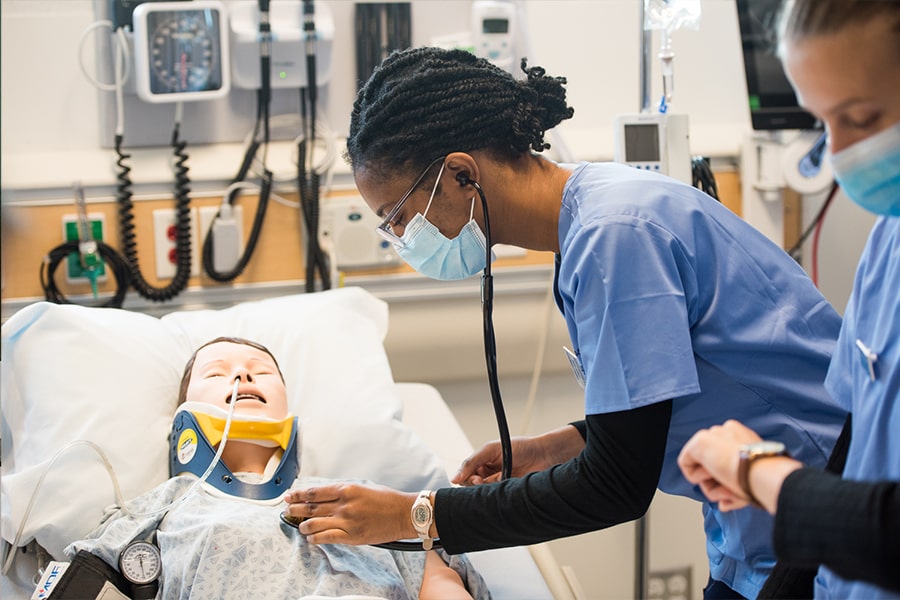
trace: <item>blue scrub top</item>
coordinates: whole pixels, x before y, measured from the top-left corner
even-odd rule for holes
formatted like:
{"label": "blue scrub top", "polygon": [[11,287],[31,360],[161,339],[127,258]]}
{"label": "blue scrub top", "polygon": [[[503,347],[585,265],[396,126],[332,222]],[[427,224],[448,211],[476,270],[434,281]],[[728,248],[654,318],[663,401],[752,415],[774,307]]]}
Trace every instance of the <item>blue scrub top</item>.
{"label": "blue scrub top", "polygon": [[[900,217],[881,217],[874,226],[860,261],[834,357],[826,381],[827,388],[853,415],[851,443],[843,476],[847,479],[864,481],[887,480],[900,480]],[[896,598],[900,596],[869,584],[844,580],[823,566],[816,580],[816,598]],[[866,354],[857,344],[858,339],[870,354],[878,356],[871,366],[875,376],[873,381]]]}
{"label": "blue scrub top", "polygon": [[612,163],[583,163],[564,167],[574,169],[564,189],[559,225],[560,257],[558,291],[574,350],[584,369],[586,415],[620,411],[673,399],[673,411],[659,490],[703,501],[711,575],[747,597],[756,597],[775,560],[771,542],[772,518],[764,511],[752,508],[722,513],[682,476],[676,461],[682,446],[697,430],[737,418],[765,438],[785,442],[791,455],[809,465],[824,466],[847,414],[825,391],[824,380],[841,324],[840,317],[816,289],[805,272],[785,252],[721,204],[695,188],[663,176]]}

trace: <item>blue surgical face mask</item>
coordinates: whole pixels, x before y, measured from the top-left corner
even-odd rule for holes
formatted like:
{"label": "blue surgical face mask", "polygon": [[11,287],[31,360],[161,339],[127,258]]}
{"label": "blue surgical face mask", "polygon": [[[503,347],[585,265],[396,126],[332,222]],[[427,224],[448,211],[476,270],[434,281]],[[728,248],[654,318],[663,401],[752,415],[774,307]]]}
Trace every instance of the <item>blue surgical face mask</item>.
{"label": "blue surgical face mask", "polygon": [[442,234],[439,229],[425,218],[433,200],[444,168],[442,165],[424,213],[417,213],[405,228],[401,239],[402,245],[396,246],[396,250],[403,260],[418,272],[433,279],[444,280],[457,280],[470,277],[486,267],[486,239],[480,228],[472,217],[474,209],[474,196],[470,213],[470,219],[457,236],[451,240]]}
{"label": "blue surgical face mask", "polygon": [[850,199],[868,211],[881,215],[900,216],[900,122],[887,129],[854,144],[847,148],[831,156],[831,163],[837,180]]}

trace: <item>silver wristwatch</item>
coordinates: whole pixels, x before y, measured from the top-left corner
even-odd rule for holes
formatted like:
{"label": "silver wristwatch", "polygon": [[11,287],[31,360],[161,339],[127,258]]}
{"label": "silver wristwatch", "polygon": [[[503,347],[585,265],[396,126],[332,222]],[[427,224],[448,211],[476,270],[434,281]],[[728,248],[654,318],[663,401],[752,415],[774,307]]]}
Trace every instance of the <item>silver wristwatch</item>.
{"label": "silver wristwatch", "polygon": [[423,550],[432,550],[433,540],[429,533],[434,520],[434,513],[431,501],[431,490],[422,490],[418,495],[411,509],[411,521],[419,537],[422,541]]}

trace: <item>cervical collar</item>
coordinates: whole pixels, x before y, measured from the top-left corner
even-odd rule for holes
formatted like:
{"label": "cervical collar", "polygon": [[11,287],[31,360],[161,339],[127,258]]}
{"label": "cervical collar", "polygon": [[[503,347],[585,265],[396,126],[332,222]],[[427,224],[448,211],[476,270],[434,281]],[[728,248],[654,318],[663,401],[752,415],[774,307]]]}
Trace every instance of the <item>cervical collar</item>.
{"label": "cervical collar", "polygon": [[[226,494],[256,500],[269,500],[279,497],[288,490],[299,472],[297,435],[298,421],[296,417],[289,417],[281,422],[263,417],[234,415],[226,442],[233,440],[249,441],[270,447],[280,446],[284,451],[278,466],[269,480],[263,483],[257,484],[240,481],[220,459],[205,482]],[[184,403],[175,416],[170,435],[170,477],[187,473],[201,477],[215,458],[216,452],[215,445],[221,441],[227,412],[205,403]]]}

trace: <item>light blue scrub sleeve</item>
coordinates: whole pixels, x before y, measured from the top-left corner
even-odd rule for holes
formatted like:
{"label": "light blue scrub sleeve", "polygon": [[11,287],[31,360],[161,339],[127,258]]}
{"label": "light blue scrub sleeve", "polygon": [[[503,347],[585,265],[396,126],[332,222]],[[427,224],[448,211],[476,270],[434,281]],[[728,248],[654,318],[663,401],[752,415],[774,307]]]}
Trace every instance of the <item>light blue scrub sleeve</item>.
{"label": "light blue scrub sleeve", "polygon": [[561,284],[572,302],[565,310],[572,320],[570,331],[585,371],[586,414],[597,414],[630,409],[698,392],[699,386],[690,332],[689,306],[693,305],[697,296],[696,275],[680,244],[669,232],[648,221],[634,216],[612,215],[582,225],[565,246],[560,272]]}

